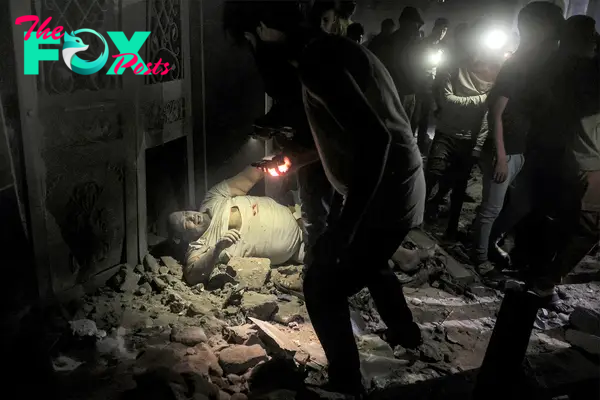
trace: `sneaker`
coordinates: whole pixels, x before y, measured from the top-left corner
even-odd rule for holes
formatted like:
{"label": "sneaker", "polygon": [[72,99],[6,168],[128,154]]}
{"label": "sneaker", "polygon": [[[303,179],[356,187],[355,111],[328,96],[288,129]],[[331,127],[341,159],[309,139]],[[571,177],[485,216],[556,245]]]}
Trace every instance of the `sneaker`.
{"label": "sneaker", "polygon": [[495,269],[495,267],[493,263],[489,261],[486,261],[482,262],[476,263],[476,270],[482,277],[486,275]]}

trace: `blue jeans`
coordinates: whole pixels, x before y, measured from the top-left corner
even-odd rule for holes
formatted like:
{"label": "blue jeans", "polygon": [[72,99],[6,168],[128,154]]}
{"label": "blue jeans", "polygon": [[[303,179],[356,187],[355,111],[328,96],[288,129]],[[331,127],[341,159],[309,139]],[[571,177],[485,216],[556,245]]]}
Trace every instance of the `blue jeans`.
{"label": "blue jeans", "polygon": [[481,207],[474,224],[474,239],[475,247],[473,256],[476,263],[485,263],[488,259],[488,251],[490,244],[490,237],[494,223],[502,210],[508,189],[522,169],[525,160],[522,154],[508,155],[508,175],[506,180],[502,183],[497,183],[493,181],[494,167],[493,162],[490,158],[482,160],[481,167],[483,174],[483,195]]}

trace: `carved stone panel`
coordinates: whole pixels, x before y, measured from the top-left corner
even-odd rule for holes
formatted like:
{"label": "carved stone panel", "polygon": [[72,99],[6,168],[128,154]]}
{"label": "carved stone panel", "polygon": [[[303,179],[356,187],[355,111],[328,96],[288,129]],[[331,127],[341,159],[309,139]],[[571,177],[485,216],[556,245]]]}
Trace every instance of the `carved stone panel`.
{"label": "carved stone panel", "polygon": [[152,32],[147,45],[148,58],[147,62],[151,62],[153,65],[161,60],[162,63],[168,62],[170,70],[166,75],[147,75],[147,84],[163,83],[175,80],[183,79],[183,70],[181,26],[181,0],[148,0],[148,31]]}
{"label": "carved stone panel", "polygon": [[125,153],[116,106],[109,106],[66,109],[56,107],[47,109],[43,116],[46,126],[42,156],[46,167],[46,187],[45,196],[49,255],[55,291],[62,291],[75,283],[85,281],[94,274],[121,262],[124,243],[124,177]]}
{"label": "carved stone panel", "polygon": [[[121,30],[119,15],[122,0],[42,0],[34,2],[34,8],[42,21],[51,16],[52,20],[48,27],[52,29],[57,26],[63,26],[66,32],[70,33],[83,28],[92,29],[103,35],[107,40],[111,54],[116,54],[116,49],[106,34],[107,31],[116,31]],[[121,87],[121,76],[105,75],[112,64],[111,58],[100,72],[86,76],[77,74],[69,70],[63,60],[59,57],[59,61],[42,63],[39,79],[39,88],[49,95],[68,94],[80,91],[96,91]],[[81,58],[87,60],[96,60],[104,50],[104,46],[100,39],[92,34],[85,33],[80,36],[89,47],[86,51],[78,53]]]}

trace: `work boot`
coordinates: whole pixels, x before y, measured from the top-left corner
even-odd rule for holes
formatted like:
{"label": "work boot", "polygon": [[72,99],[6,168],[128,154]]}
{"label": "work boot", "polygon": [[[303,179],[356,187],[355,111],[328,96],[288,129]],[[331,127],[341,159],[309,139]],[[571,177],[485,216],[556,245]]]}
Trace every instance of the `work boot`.
{"label": "work boot", "polygon": [[476,266],[476,270],[481,277],[484,284],[487,286],[498,289],[502,286],[507,279],[507,277],[503,274],[495,267],[493,263],[489,261],[486,261]]}

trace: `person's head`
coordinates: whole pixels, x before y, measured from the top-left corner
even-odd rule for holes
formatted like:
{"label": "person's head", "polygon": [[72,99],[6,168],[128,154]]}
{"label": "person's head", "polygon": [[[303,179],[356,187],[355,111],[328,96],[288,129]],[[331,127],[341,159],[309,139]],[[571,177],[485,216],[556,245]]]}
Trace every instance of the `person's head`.
{"label": "person's head", "polygon": [[424,24],[424,22],[419,12],[416,8],[408,6],[404,8],[399,18],[399,26],[401,30],[407,32],[411,32],[417,34],[418,32]]}
{"label": "person's head", "polygon": [[175,212],[169,215],[168,226],[170,239],[175,240],[181,240],[188,243],[198,240],[208,229],[211,222],[211,218],[207,212],[184,211],[180,212]]}
{"label": "person's head", "polygon": [[381,33],[385,35],[392,34],[395,29],[395,23],[393,19],[389,18],[382,21],[381,26]]}
{"label": "person's head", "polygon": [[279,43],[285,42],[288,34],[298,28],[303,20],[303,16],[298,3],[294,1],[226,1],[223,16],[223,25],[226,32],[230,34],[237,43],[249,42],[256,49],[258,42]]}
{"label": "person's head", "polygon": [[595,20],[589,16],[577,15],[569,18],[566,22],[562,33],[560,45],[562,51],[578,57],[593,58],[596,53],[596,48],[598,41],[598,34],[595,29]]}
{"label": "person's head", "polygon": [[439,18],[435,21],[431,36],[437,41],[440,41],[444,39],[448,30],[449,23],[448,19],[444,18]]}
{"label": "person's head", "polygon": [[359,23],[353,23],[348,26],[347,31],[347,37],[352,40],[355,41],[360,44],[363,40],[365,31],[363,25]]}
{"label": "person's head", "polygon": [[311,27],[318,28],[327,33],[332,33],[334,29],[335,25],[337,21],[336,6],[334,1],[316,1],[310,11],[309,20]]}
{"label": "person's head", "polygon": [[538,1],[527,4],[519,13],[517,23],[520,36],[520,43],[527,48],[534,48],[538,46],[549,44],[558,44],[560,37],[560,33],[564,23],[563,11],[559,6],[545,1]]}

